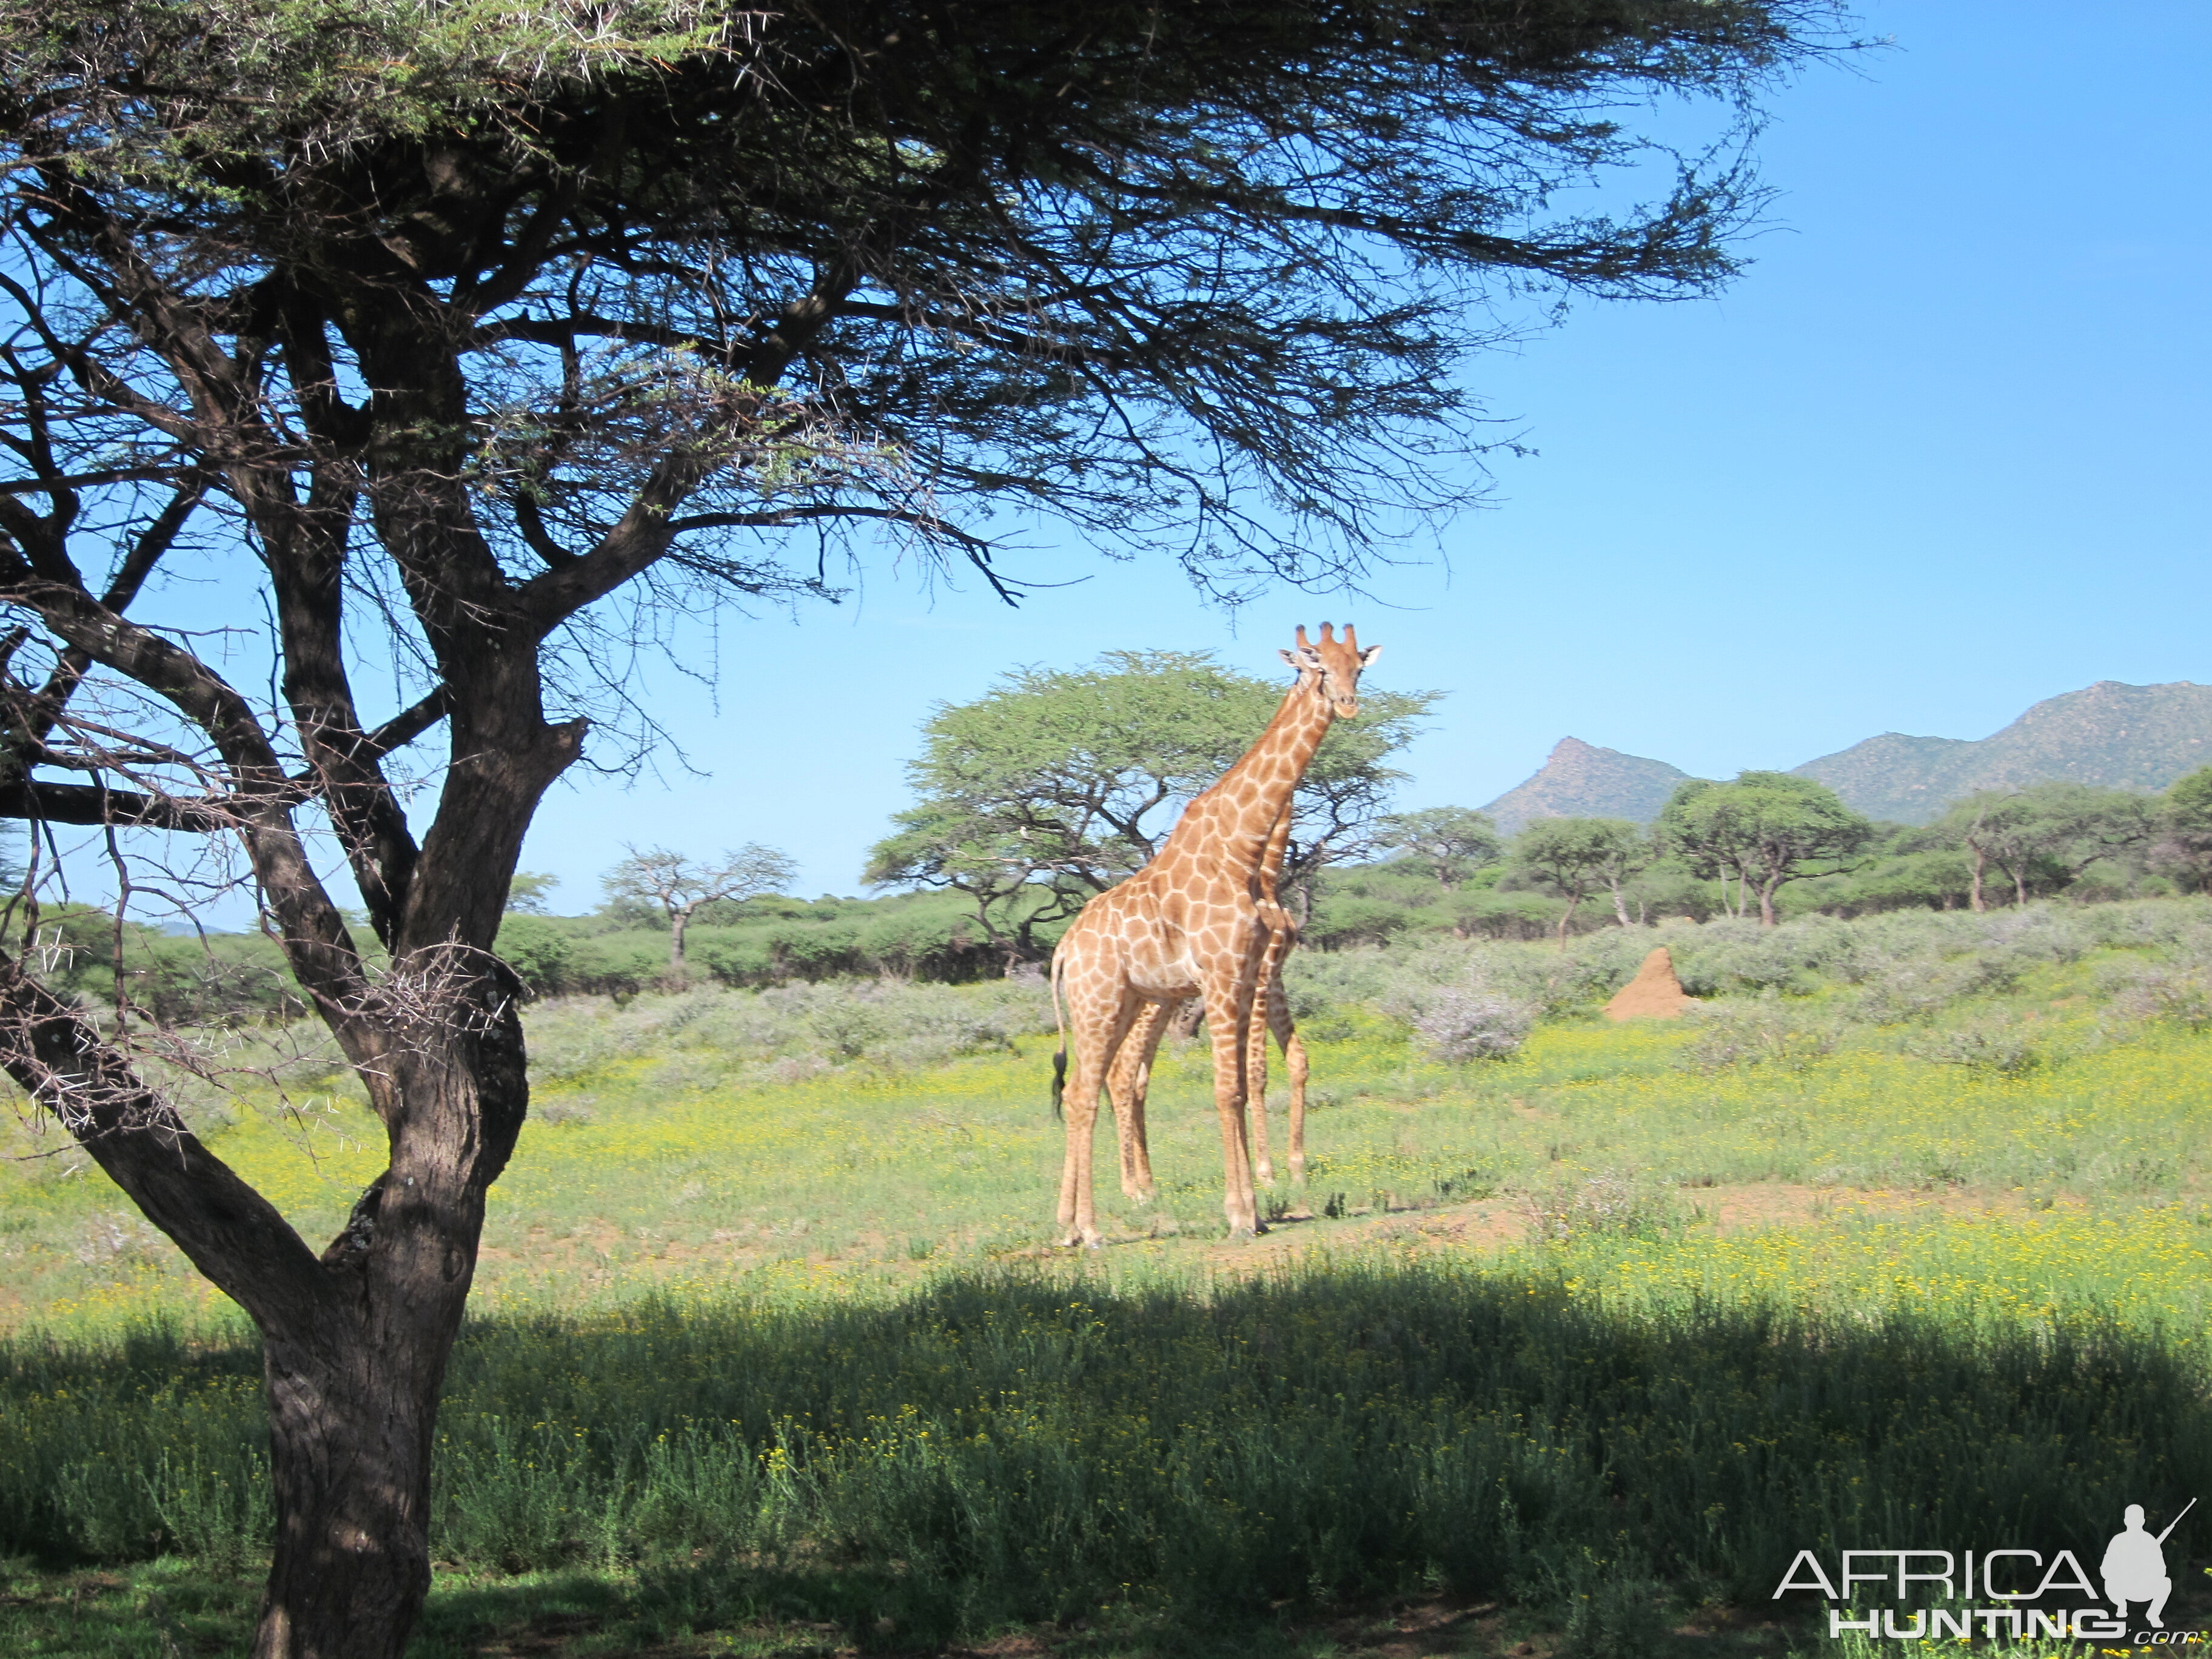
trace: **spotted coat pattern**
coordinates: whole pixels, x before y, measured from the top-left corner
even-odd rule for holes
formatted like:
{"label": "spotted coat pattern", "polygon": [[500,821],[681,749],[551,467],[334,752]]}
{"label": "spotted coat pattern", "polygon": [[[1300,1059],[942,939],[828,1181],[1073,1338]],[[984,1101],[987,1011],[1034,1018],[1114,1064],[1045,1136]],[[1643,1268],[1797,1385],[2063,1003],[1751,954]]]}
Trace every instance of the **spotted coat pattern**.
{"label": "spotted coat pattern", "polygon": [[[1065,1244],[1098,1244],[1092,1182],[1092,1148],[1099,1094],[1119,1070],[1128,1104],[1171,1009],[1195,996],[1202,1000],[1207,1023],[1225,1170],[1224,1211],[1232,1236],[1261,1231],[1247,1132],[1247,1100],[1264,1097],[1265,1046],[1280,963],[1293,937],[1292,921],[1275,892],[1293,793],[1334,720],[1356,716],[1358,675],[1380,648],[1360,649],[1349,626],[1340,641],[1325,623],[1316,642],[1298,629],[1295,650],[1282,653],[1298,677],[1260,739],[1210,788],[1194,799],[1152,861],[1127,880],[1090,902],[1063,936],[1053,957],[1053,990],[1068,1062],[1063,1100],[1066,1143],[1059,1206],[1060,1237]],[[1141,1147],[1141,1121],[1120,1113],[1125,1187],[1151,1173],[1131,1143]]]}

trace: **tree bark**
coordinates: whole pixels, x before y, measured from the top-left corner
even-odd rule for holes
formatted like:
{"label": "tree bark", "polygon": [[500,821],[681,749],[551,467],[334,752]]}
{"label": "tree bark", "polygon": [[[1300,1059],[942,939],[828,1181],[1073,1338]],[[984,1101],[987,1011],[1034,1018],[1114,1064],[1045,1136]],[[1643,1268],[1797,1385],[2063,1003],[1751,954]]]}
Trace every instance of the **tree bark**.
{"label": "tree bark", "polygon": [[277,1537],[253,1649],[254,1659],[398,1659],[428,1587],[429,1473],[440,1386],[470,1287],[488,1188],[509,1158],[527,1106],[522,1035],[511,983],[470,952],[432,951],[422,969],[390,976],[381,1075],[398,1099],[390,1167],[359,1200],[344,1231],[319,1260],[271,1206],[198,1141],[171,1107],[134,1074],[125,1056],[69,1006],[0,954],[0,1016],[11,1030],[4,1066],[31,1096],[56,1112],[88,1153],[198,1268],[249,1313],[263,1334]]}
{"label": "tree bark", "polygon": [[1980,847],[1972,847],[1972,857],[1970,902],[1972,910],[1977,914],[1985,913],[1988,908],[1984,886],[1987,854]]}
{"label": "tree bark", "polygon": [[390,1170],[362,1196],[345,1230],[322,1257],[327,1291],[298,1319],[263,1320],[276,1540],[253,1659],[398,1659],[429,1586],[430,1471],[441,1388],[472,1280],[487,1190],[510,1154],[527,1105],[521,1032],[511,997],[484,1008],[482,978],[441,1019],[434,1006],[413,1027],[395,1065],[406,1108]]}

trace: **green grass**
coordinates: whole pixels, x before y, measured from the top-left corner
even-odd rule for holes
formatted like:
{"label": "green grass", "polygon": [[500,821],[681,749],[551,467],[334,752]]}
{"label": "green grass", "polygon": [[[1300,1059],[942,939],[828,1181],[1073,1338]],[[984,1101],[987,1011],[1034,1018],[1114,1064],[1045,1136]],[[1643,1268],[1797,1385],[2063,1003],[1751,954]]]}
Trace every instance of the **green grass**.
{"label": "green grass", "polygon": [[[1313,1176],[1265,1240],[1225,1243],[1204,1047],[1164,1054],[1151,1110],[1161,1200],[1139,1207],[1102,1189],[1110,1248],[1079,1257],[1046,1249],[1061,1142],[1043,1096],[1050,1040],[1006,987],[842,1007],[811,993],[784,1012],[836,1033],[830,1060],[727,999],[550,1009],[539,1108],[492,1203],[475,1319],[456,1354],[444,1418],[434,1546],[443,1565],[416,1653],[806,1651],[1023,1640],[1073,1654],[1537,1650],[1615,1659],[1807,1641],[1759,1622],[1795,1549],[1856,1543],[2100,1547],[2121,1505],[2212,1494],[2212,1217],[2205,1167],[2212,1038],[2126,988],[2151,957],[2106,944],[2034,959],[1887,1025],[1847,975],[1797,973],[1798,996],[1729,998],[1729,1019],[1619,1027],[1570,1006],[1509,1060],[1438,1065],[1400,1024],[1350,1002],[1314,1014]],[[19,1329],[0,1354],[0,1650],[58,1654],[226,1651],[248,1622],[264,1534],[258,1357],[236,1322],[67,1156],[0,1174],[0,1261]],[[310,1231],[331,1230],[376,1163],[366,1117],[340,1088],[299,1087],[292,1118],[239,1109],[213,1143]],[[1429,1633],[1414,1644],[1378,1620],[1395,1607]]]}

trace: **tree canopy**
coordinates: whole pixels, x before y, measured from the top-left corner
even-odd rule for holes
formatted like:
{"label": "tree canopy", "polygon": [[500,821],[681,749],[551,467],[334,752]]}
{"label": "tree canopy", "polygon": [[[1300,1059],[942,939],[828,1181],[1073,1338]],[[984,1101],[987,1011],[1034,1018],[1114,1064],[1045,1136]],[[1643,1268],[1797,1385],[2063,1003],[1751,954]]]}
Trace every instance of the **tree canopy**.
{"label": "tree canopy", "polygon": [[2186,890],[2201,891],[2212,885],[2212,766],[2191,772],[2167,787],[2153,859],[2159,867],[2174,875]]}
{"label": "tree canopy", "polygon": [[[1016,962],[1042,956],[1037,929],[1073,915],[1084,902],[1133,873],[1151,858],[1185,803],[1214,781],[1260,737],[1284,697],[1282,685],[1227,671],[1209,652],[1110,652],[1088,668],[1015,670],[975,702],[940,707],[923,726],[924,750],[908,769],[919,804],[896,816],[897,831],[874,848],[863,878],[877,885],[955,888],[974,899],[981,923]],[[1383,763],[1411,739],[1435,696],[1365,690],[1358,720],[1334,725],[1298,787],[1284,872],[1285,887],[1295,887],[1329,859],[1359,856],[1399,773]]]}
{"label": "tree canopy", "polygon": [[1596,891],[1607,889],[1614,894],[1617,915],[1623,927],[1629,925],[1620,885],[1650,859],[1650,843],[1642,828],[1629,820],[1600,817],[1561,817],[1533,819],[1515,836],[1510,851],[1513,874],[1527,884],[1568,900],[1556,927],[1561,950],[1579,904]]}
{"label": "tree canopy", "polygon": [[749,843],[740,849],[725,851],[715,860],[694,859],[665,848],[626,849],[627,855],[603,878],[602,886],[610,901],[658,910],[670,929],[670,964],[672,974],[681,975],[685,968],[684,945],[688,927],[703,908],[781,890],[796,874],[797,865],[786,853],[757,843]]}
{"label": "tree canopy", "polygon": [[1447,891],[1457,886],[1477,870],[1498,862],[1504,848],[1494,823],[1482,812],[1458,807],[1438,807],[1388,816],[1379,821],[1375,846],[1424,866]]}
{"label": "tree canopy", "polygon": [[1776,925],[1774,895],[1786,882],[1841,869],[1874,836],[1874,825],[1848,808],[1826,786],[1791,774],[1751,770],[1726,783],[1694,779],[1680,786],[1661,812],[1655,830],[1662,846],[1682,857],[1698,876],[1737,879],[1739,915],[1753,893],[1758,897],[1762,926]]}
{"label": "tree canopy", "polygon": [[2069,884],[2096,860],[2149,843],[2160,827],[2160,803],[2143,794],[2063,781],[2045,781],[2018,789],[1979,791],[1953,805],[1932,831],[1967,851],[1972,872],[1971,906],[1978,912],[1987,908],[1984,874],[1993,863],[2013,882],[2016,902],[2024,904],[2035,887],[2054,891]]}
{"label": "tree canopy", "polygon": [[[1666,297],[1713,287],[1759,195],[1741,153],[1763,88],[1824,46],[1829,9],[1791,0],[1035,5],[844,0],[778,12],[629,0],[582,9],[517,0],[46,0],[1,3],[0,600],[13,616],[0,678],[0,810],[46,823],[222,838],[239,849],[264,927],[386,1124],[392,1162],[322,1251],[193,1137],[136,1060],[203,1061],[143,1009],[91,1023],[15,956],[0,957],[0,1060],[264,1334],[277,1541],[258,1652],[396,1656],[430,1577],[422,1529],[440,1381],[469,1291],[486,1191],[511,1153],[528,1101],[514,977],[490,952],[525,834],[548,787],[580,758],[622,767],[647,727],[633,664],[687,614],[836,592],[840,530],[895,529],[932,568],[967,567],[1010,597],[991,538],[1041,512],[1088,528],[1118,552],[1164,546],[1213,593],[1358,577],[1377,537],[1477,487],[1458,355],[1512,324],[1495,306],[1534,290]],[[1713,153],[1672,158],[1623,116],[1675,91],[1716,99],[1734,124]],[[203,872],[128,835],[112,843],[129,892],[193,902]],[[1651,201],[1613,215],[1555,210],[1555,196],[1607,170],[1659,162]],[[335,867],[358,889],[365,939],[325,879]],[[218,632],[186,598],[202,579],[222,585]]]}

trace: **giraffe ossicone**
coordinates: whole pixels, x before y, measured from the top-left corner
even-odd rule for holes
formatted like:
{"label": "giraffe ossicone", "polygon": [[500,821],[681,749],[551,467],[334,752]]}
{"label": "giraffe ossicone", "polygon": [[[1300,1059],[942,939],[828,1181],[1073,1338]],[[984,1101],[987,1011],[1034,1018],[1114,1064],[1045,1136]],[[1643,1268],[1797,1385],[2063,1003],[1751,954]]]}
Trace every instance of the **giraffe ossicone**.
{"label": "giraffe ossicone", "polygon": [[1295,931],[1276,890],[1295,789],[1334,720],[1357,717],[1358,677],[1381,647],[1359,648],[1352,626],[1339,639],[1326,622],[1315,641],[1299,626],[1294,648],[1281,653],[1297,677],[1265,732],[1213,786],[1194,799],[1153,859],[1133,877],[1088,902],[1055,947],[1051,977],[1056,1018],[1060,1023],[1066,1149],[1059,1207],[1061,1243],[1096,1246],[1100,1241],[1093,1201],[1092,1147],[1100,1091],[1115,1082],[1125,1190],[1150,1187],[1142,1125],[1142,1084],[1170,1011],[1194,997],[1202,1000],[1207,1024],[1224,1162],[1224,1211],[1232,1236],[1261,1231],[1248,1136],[1247,1103],[1265,1097],[1266,1037],[1273,1024],[1293,1077],[1292,1173],[1302,1173],[1304,1064],[1277,982]]}

